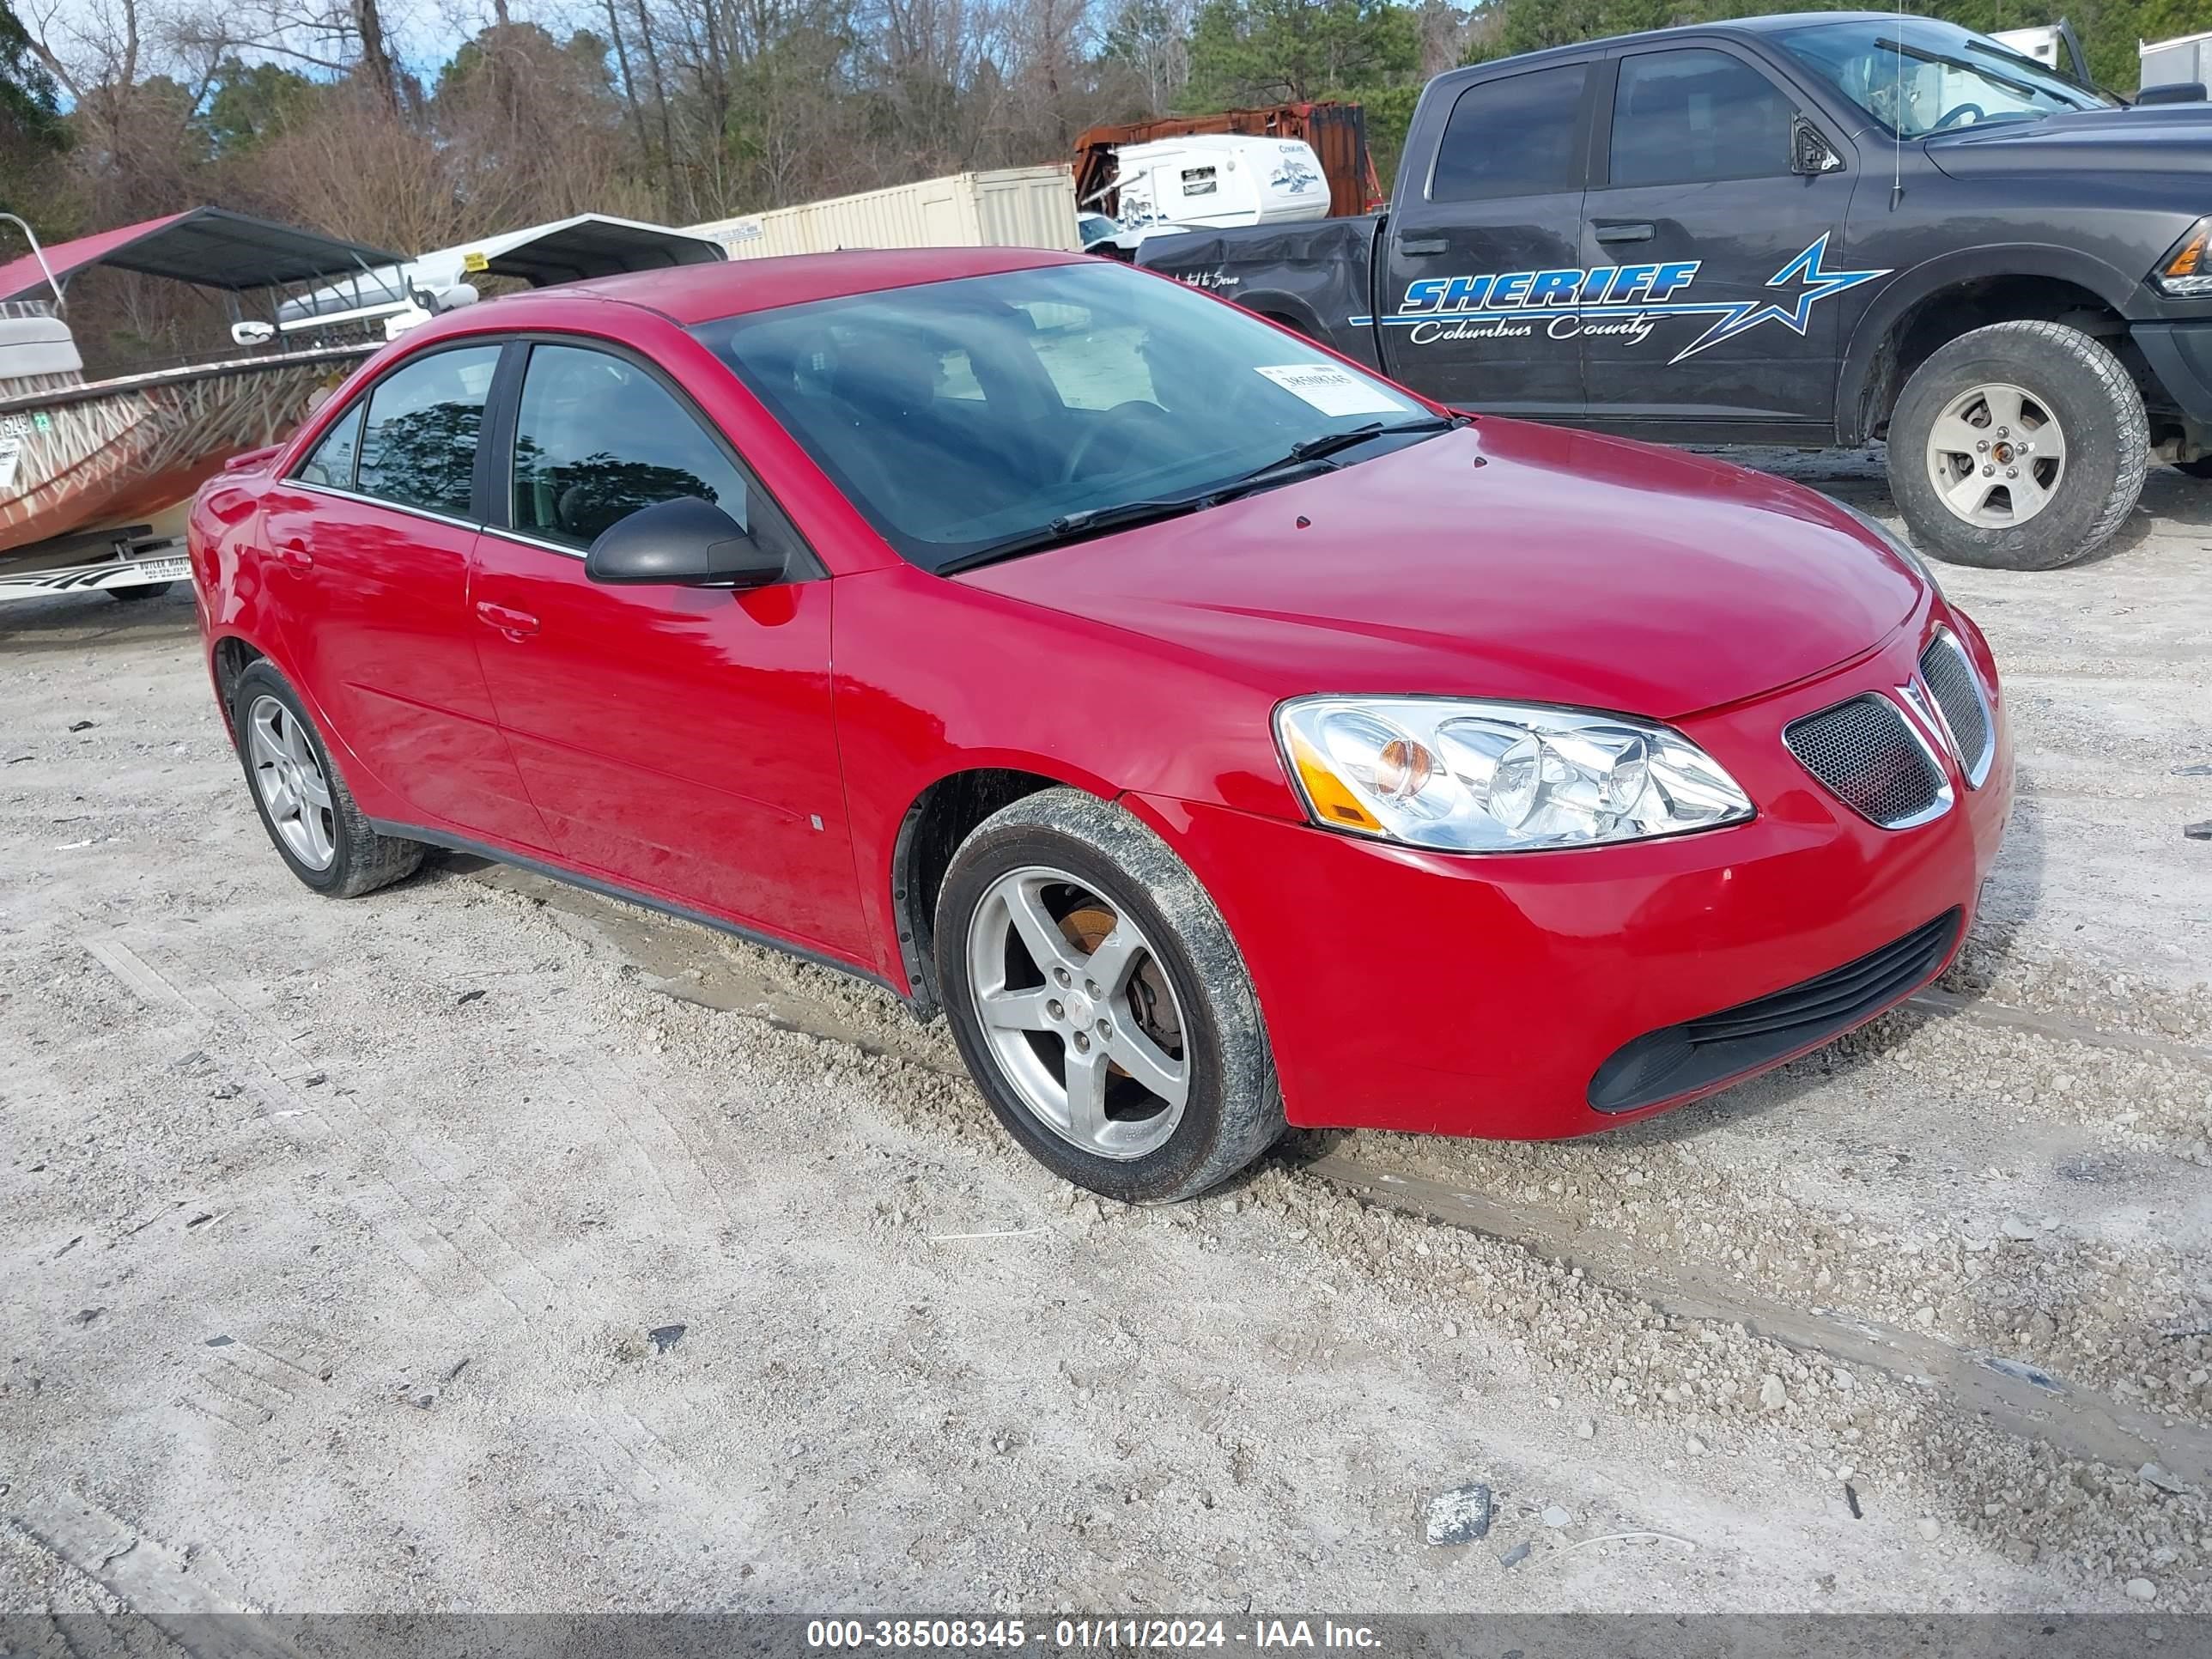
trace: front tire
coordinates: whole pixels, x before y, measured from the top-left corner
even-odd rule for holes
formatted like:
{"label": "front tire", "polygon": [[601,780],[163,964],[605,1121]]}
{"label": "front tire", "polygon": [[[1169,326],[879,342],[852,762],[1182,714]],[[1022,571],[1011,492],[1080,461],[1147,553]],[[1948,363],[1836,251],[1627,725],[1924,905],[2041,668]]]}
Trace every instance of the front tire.
{"label": "front tire", "polygon": [[2057,323],[2017,321],[1992,325],[1961,335],[1932,354],[1910,378],[1893,414],[1888,437],[1888,470],[1893,495],[1920,550],[1950,563],[2019,570],[2053,569],[2085,556],[2114,534],[2140,497],[2149,459],[2149,434],[2142,394],[2118,359],[2094,337]]}
{"label": "front tire", "polygon": [[428,849],[420,842],[381,835],[368,825],[294,689],[266,661],[257,661],[241,673],[233,696],[233,727],[251,795],[272,844],[295,876],[307,886],[330,897],[354,898],[398,881],[419,867]]}
{"label": "front tire", "polygon": [[1121,1202],[1163,1203],[1200,1194],[1255,1160],[1282,1132],[1285,1120],[1267,1032],[1243,957],[1210,898],[1170,848],[1123,809],[1073,789],[1053,788],[1017,801],[981,823],[955,854],[937,900],[934,947],[939,989],[963,1060],[1003,1127],[1032,1155],[1064,1179]]}

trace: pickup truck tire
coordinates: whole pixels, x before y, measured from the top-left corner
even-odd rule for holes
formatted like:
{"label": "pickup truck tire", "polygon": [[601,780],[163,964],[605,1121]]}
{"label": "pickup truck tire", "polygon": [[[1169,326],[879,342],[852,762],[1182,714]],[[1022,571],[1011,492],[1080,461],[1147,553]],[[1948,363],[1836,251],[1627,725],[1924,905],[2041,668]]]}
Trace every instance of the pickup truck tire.
{"label": "pickup truck tire", "polygon": [[1888,472],[1893,497],[1920,550],[1950,563],[2028,571],[2058,568],[2089,553],[2116,532],[2141,495],[2150,457],[2148,427],[2141,392],[2116,356],[2092,336],[2054,322],[2018,321],[1991,325],[1961,335],[1934,352],[1909,379],[1893,414],[1888,434]]}

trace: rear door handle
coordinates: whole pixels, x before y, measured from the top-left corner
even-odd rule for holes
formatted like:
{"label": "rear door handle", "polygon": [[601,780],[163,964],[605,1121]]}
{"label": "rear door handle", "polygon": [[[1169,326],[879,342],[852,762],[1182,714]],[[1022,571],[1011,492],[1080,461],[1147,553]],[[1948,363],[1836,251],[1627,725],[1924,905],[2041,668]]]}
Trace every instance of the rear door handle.
{"label": "rear door handle", "polygon": [[1409,256],[1421,256],[1440,254],[1448,251],[1448,241],[1443,237],[1432,238],[1401,239],[1397,245],[1400,254]]}
{"label": "rear door handle", "polygon": [[1595,229],[1595,240],[1601,243],[1649,241],[1655,237],[1655,226],[1649,222],[1600,223]]}
{"label": "rear door handle", "polygon": [[474,608],[478,619],[511,640],[519,641],[536,634],[539,628],[538,618],[526,612],[486,601],[478,601]]}

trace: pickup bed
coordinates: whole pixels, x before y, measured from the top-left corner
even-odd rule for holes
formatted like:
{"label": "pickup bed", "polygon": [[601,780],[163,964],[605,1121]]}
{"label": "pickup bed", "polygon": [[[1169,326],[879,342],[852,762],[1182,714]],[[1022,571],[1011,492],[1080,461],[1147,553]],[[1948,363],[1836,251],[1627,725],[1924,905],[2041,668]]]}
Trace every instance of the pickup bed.
{"label": "pickup bed", "polygon": [[1735,21],[1610,39],[1453,70],[1429,83],[1416,109],[1388,214],[1151,238],[1138,263],[1214,291],[1449,404],[1675,442],[1830,445],[1887,438],[1893,493],[1920,548],[1954,562],[2033,569],[2067,563],[2110,538],[2131,511],[2154,459],[2212,479],[2211,106],[2201,102],[2128,107],[1966,29],[1909,15],[1822,13]]}

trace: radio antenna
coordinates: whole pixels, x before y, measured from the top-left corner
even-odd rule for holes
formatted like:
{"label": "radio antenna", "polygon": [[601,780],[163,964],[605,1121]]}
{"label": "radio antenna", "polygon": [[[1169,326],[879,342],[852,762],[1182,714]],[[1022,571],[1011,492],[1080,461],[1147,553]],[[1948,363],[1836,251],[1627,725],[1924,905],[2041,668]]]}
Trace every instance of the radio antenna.
{"label": "radio antenna", "polygon": [[1893,177],[1890,210],[1895,212],[1902,196],[1901,167],[1902,128],[1905,113],[1905,90],[1903,83],[1902,21],[1905,15],[1904,0],[1895,0],[1895,27],[1893,43],[1895,58],[1895,74],[1892,125],[1893,128]]}

